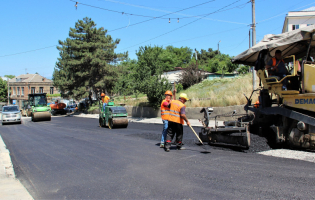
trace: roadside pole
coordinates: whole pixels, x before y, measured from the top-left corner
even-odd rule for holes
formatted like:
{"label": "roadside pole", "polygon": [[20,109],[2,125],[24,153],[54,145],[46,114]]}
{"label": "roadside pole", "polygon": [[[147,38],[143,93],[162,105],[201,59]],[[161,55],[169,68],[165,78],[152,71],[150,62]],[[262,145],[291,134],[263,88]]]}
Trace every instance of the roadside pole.
{"label": "roadside pole", "polygon": [[9,101],[10,103],[9,98],[9,78],[7,76],[7,88],[8,102],[8,106],[10,104]]}
{"label": "roadside pole", "polygon": [[[252,45],[253,47],[256,43],[256,29],[255,14],[255,0],[251,0],[252,4],[252,27],[251,25],[252,31]],[[256,79],[255,70],[253,66],[252,69],[252,74],[253,86],[253,90],[257,89],[256,88],[256,83],[255,85]]]}

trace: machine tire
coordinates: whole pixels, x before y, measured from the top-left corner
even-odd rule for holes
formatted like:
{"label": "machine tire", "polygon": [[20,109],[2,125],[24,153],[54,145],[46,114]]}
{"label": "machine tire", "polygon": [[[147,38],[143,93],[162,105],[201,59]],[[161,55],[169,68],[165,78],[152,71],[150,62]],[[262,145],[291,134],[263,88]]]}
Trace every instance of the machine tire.
{"label": "machine tire", "polygon": [[99,121],[99,127],[104,127],[103,122],[103,120],[100,116]]}
{"label": "machine tire", "polygon": [[114,127],[113,120],[111,119],[109,119],[108,124],[110,126],[107,126],[111,129],[115,128]]}

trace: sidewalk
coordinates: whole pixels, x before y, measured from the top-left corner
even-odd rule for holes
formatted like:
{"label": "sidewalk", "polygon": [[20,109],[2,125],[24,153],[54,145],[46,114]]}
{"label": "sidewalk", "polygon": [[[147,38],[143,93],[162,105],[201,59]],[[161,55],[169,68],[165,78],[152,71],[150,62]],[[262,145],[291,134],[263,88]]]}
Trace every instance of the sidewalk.
{"label": "sidewalk", "polygon": [[1,135],[0,138],[0,199],[33,199],[32,197],[20,182],[19,180],[15,178],[15,175],[13,167],[10,156],[10,152],[9,151],[6,147],[3,141]]}
{"label": "sidewalk", "polygon": [[[162,119],[160,118],[138,118],[128,117],[128,122],[141,123],[158,124],[163,124]],[[99,118],[99,114],[84,114],[82,113],[78,115],[73,115],[71,116],[78,117],[93,118],[97,119]],[[190,121],[191,125],[191,126],[198,127],[202,127],[201,121],[200,123],[198,119],[187,119]],[[212,119],[209,124],[210,127],[214,127],[215,122]],[[219,126],[223,126],[223,121],[217,121]]]}

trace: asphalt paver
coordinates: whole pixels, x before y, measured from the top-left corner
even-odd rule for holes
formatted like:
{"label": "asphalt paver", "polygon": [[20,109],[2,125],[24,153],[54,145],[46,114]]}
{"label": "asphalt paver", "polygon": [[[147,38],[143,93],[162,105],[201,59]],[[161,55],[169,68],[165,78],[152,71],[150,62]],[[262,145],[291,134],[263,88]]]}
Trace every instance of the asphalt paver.
{"label": "asphalt paver", "polygon": [[[180,151],[173,147],[169,153],[158,147],[162,129],[162,125],[157,124],[129,123],[128,129],[117,129],[99,128],[97,119],[70,117],[55,117],[49,122],[31,122],[26,118],[22,125],[10,126],[4,126],[0,128],[0,133],[10,153],[16,175],[19,180],[27,189],[34,199],[263,199],[313,199],[315,194],[314,189],[315,184],[314,163],[296,160],[271,157],[257,154],[253,151],[244,151],[231,148],[215,147],[210,148],[211,153],[205,154],[200,146],[194,145],[197,140],[189,128],[185,125],[184,132],[184,141],[186,149]],[[263,138],[257,136],[257,148],[265,149]]]}

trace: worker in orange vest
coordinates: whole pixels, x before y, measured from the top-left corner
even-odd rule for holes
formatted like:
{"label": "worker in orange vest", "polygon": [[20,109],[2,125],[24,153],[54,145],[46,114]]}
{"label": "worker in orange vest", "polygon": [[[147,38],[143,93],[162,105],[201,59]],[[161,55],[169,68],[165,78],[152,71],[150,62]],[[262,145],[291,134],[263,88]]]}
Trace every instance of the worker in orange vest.
{"label": "worker in orange vest", "polygon": [[161,106],[161,116],[163,123],[163,129],[161,138],[160,147],[163,148],[164,148],[166,136],[167,135],[168,123],[170,107],[169,107],[173,93],[169,90],[165,92],[165,99],[162,101]]}
{"label": "worker in orange vest", "polygon": [[[275,57],[273,58],[267,63],[266,68],[268,71],[269,76],[277,76],[281,79],[280,80],[286,76],[288,74],[289,74],[284,62],[282,58],[282,54],[281,50],[276,50],[275,55]],[[287,81],[286,78],[283,82],[283,90],[287,90],[286,85],[287,87]]]}
{"label": "worker in orange vest", "polygon": [[165,145],[164,150],[167,152],[171,151],[170,150],[171,144],[176,132],[176,145],[178,150],[180,150],[185,149],[182,147],[183,131],[183,125],[185,120],[188,126],[190,126],[190,122],[188,120],[186,116],[185,110],[186,106],[184,105],[187,100],[189,100],[186,93],[181,93],[179,97],[179,100],[173,100],[170,105],[169,117],[168,122],[168,128]]}
{"label": "worker in orange vest", "polygon": [[110,99],[110,98],[103,93],[101,93],[102,100],[103,104],[103,111],[105,111],[105,107],[106,107]]}

